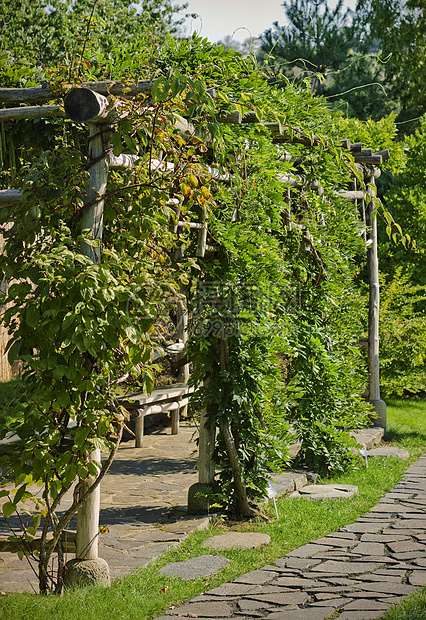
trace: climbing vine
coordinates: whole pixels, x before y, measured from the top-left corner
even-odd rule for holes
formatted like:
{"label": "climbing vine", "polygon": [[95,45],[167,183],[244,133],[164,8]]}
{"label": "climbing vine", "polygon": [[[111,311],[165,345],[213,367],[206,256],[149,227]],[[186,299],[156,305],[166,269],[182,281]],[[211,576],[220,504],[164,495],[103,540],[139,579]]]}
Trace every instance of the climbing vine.
{"label": "climbing vine", "polygon": [[[129,379],[148,392],[154,387],[153,353],[162,343],[162,326],[185,288],[192,315],[188,353],[197,389],[195,403],[207,409],[209,419],[219,430],[216,451],[218,489],[229,510],[252,516],[264,495],[269,472],[286,466],[289,423],[304,437],[303,462],[325,474],[348,467],[352,461],[344,429],[364,423],[368,410],[358,395],[365,376],[357,350],[348,344],[362,332],[356,316],[357,300],[352,281],[356,270],[355,257],[363,258],[365,246],[355,206],[335,195],[354,171],[351,156],[341,149],[338,121],[321,100],[293,85],[278,93],[270,89],[252,61],[195,37],[178,42],[171,40],[135,70],[135,59],[128,58],[126,84],[143,74],[151,80],[150,90],[133,98],[108,97],[116,116],[112,123],[110,153],[135,155],[133,169],[111,171],[105,196],[104,231],[100,244],[101,262],[94,264],[81,251],[82,244],[100,245],[81,224],[89,184],[87,130],[69,119],[7,123],[16,144],[25,144],[25,135],[37,135],[29,155],[21,148],[14,183],[23,190],[22,201],[1,211],[6,251],[0,259],[0,270],[11,286],[1,302],[10,305],[3,316],[11,335],[8,359],[24,363],[22,391],[16,397],[15,423],[1,431],[3,437],[11,429],[19,436],[19,449],[2,460],[16,489],[0,491],[7,499],[2,513],[9,518],[23,502],[34,502],[37,511],[25,528],[26,553],[38,554],[30,544],[41,527],[42,549],[38,558],[41,591],[62,587],[62,574],[54,580],[47,568],[52,552],[60,547],[63,533],[82,500],[76,492],[71,507],[55,518],[62,497],[76,481],[77,489],[92,475],[100,483],[118,447],[127,416],[118,398],[122,382]],[[71,81],[69,67],[55,68],[50,87],[58,103],[73,84],[102,78],[102,62],[91,63],[90,48]],[[189,226],[207,220],[209,233],[205,254],[197,256],[197,237]],[[235,110],[255,122],[236,125],[223,122]],[[271,122],[290,138],[278,144],[266,123]],[[106,456],[99,471],[89,454],[98,447]],[[321,196],[312,184],[315,179],[325,190]],[[296,187],[287,180],[297,174],[300,181]],[[248,495],[246,504],[241,503],[241,488]]]}

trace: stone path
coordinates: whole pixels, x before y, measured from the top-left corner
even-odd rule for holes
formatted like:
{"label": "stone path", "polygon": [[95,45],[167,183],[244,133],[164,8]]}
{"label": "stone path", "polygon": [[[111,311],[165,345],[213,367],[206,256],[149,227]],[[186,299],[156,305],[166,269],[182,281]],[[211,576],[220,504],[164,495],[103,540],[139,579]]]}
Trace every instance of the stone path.
{"label": "stone path", "polygon": [[[99,536],[99,555],[108,562],[112,578],[125,575],[147,564],[173,545],[177,545],[190,532],[200,527],[206,527],[209,521],[205,518],[185,518],[188,487],[199,479],[195,466],[196,457],[193,453],[196,444],[191,441],[196,427],[182,423],[179,436],[170,435],[170,428],[163,428],[145,436],[143,448],[134,448],[134,440],[123,443],[101,487],[101,509],[100,524],[108,529]],[[20,561],[14,553],[0,553],[0,591],[38,591],[37,578],[26,560]],[[11,535],[0,513],[0,536]],[[61,504],[65,509],[71,500],[67,496]],[[19,531],[19,523],[15,517],[10,520]],[[70,529],[75,529],[75,519],[71,524]],[[67,559],[74,557],[73,553],[68,553]]]}
{"label": "stone path", "polygon": [[[195,468],[196,460],[196,426],[186,423],[181,423],[179,435],[170,435],[170,428],[161,428],[144,437],[144,448],[134,448],[134,441],[124,442],[120,447],[116,457],[101,486],[101,509],[100,524],[108,529],[99,536],[99,556],[108,562],[112,579],[134,572],[138,568],[145,566],[172,546],[179,544],[188,534],[196,529],[207,527],[209,519],[205,517],[187,517],[187,495],[189,487],[198,480],[198,472]],[[0,556],[0,592],[39,591],[35,567],[31,568],[27,560],[19,560],[16,554],[3,552]],[[278,476],[278,482],[273,484],[278,496],[306,485],[308,480],[304,473],[293,472]],[[6,537],[11,533],[0,512],[0,537]],[[14,516],[8,519],[18,533],[21,528],[18,518]],[[70,503],[70,495],[60,503],[65,510]],[[68,549],[67,560],[75,555]],[[70,530],[75,529],[75,520],[70,524]],[[3,497],[0,504],[8,500]]]}
{"label": "stone path", "polygon": [[367,620],[380,617],[390,607],[417,588],[426,584],[426,454],[408,469],[402,481],[383,497],[378,504],[354,523],[292,551],[272,564],[241,576],[232,582],[221,585],[196,597],[184,605],[170,610],[155,620],[171,620],[175,616],[214,620],[225,618],[281,620]]}

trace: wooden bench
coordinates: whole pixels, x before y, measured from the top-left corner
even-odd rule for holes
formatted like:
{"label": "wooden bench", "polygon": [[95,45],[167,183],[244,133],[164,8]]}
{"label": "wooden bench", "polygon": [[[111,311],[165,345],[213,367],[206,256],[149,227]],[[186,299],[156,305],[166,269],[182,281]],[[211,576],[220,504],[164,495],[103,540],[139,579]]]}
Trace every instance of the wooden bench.
{"label": "wooden bench", "polygon": [[135,447],[143,447],[144,425],[144,416],[149,414],[156,413],[171,412],[171,434],[178,434],[179,430],[179,420],[180,410],[188,404],[190,394],[194,391],[194,387],[189,387],[185,384],[181,383],[154,389],[149,396],[141,392],[134,393],[125,397],[121,400],[121,404],[131,413],[131,419],[135,421]]}

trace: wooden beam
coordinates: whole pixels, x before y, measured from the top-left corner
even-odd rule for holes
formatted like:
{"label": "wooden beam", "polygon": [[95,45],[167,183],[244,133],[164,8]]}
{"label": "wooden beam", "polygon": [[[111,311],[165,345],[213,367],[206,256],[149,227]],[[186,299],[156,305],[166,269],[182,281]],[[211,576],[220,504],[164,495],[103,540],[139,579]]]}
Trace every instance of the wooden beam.
{"label": "wooden beam", "polygon": [[242,122],[242,117],[241,113],[236,110],[233,111],[229,113],[217,116],[216,119],[219,123],[224,124],[241,124]]}
{"label": "wooden beam", "polygon": [[[66,115],[74,121],[80,123],[105,123],[110,115],[109,103],[107,98],[88,88],[73,88],[64,99],[64,107]],[[115,112],[112,113],[117,116]]]}
{"label": "wooden beam", "polygon": [[377,155],[365,156],[361,155],[355,155],[354,159],[356,163],[366,164],[373,165],[381,165],[383,160],[381,155]]}
{"label": "wooden beam", "polygon": [[[274,138],[274,142],[279,143],[295,143],[302,144],[306,146],[317,146],[321,143],[321,139],[317,136],[313,136],[312,140],[300,130],[290,134],[287,128],[283,128],[278,122],[262,122],[260,124],[268,128],[271,132]],[[343,139],[337,140],[336,145],[341,148],[353,150],[354,146],[356,150],[358,144],[362,147],[360,142],[353,145],[351,144],[350,139]],[[248,112],[242,119],[242,123],[260,123],[255,113],[256,112]]]}
{"label": "wooden beam", "polygon": [[386,150],[379,151],[374,153],[373,155],[376,156],[381,156],[383,161],[388,161],[390,158],[390,153],[389,149],[384,149]]}
{"label": "wooden beam", "polygon": [[108,158],[108,162],[109,168],[114,169],[119,169],[123,170],[128,169],[132,169],[137,161],[141,157],[138,155],[133,155],[121,153],[118,157],[110,153]]}
{"label": "wooden beam", "polygon": [[352,145],[351,144],[350,140],[345,138],[345,139],[338,140],[337,143],[338,146],[345,149],[350,150]]}
{"label": "wooden beam", "polygon": [[183,228],[190,227],[188,228],[197,229],[204,229],[205,227],[204,223],[194,222],[179,221],[178,223],[178,227]]}
{"label": "wooden beam", "polygon": [[[81,87],[88,88],[106,97],[110,95],[119,96],[130,99],[142,94],[149,94],[153,83],[149,80],[142,80],[134,84],[125,84],[124,83],[110,80],[112,81],[92,82],[83,83]],[[47,101],[58,98],[58,94],[50,89],[49,83],[41,86],[26,88],[0,88],[0,102],[13,104],[39,102],[40,101]],[[63,87],[67,90],[74,88],[71,85]]]}
{"label": "wooden beam", "polygon": [[320,181],[313,179],[315,180],[308,181],[305,176],[301,175],[278,175],[277,180],[281,183],[292,186],[296,187],[300,187],[305,186],[311,189],[320,189]]}
{"label": "wooden beam", "polygon": [[[8,537],[1,536],[0,539],[0,552],[10,552],[15,553],[21,550],[24,551],[40,551],[41,545],[41,540],[40,536],[29,541],[23,539],[10,541]],[[64,531],[63,536],[62,543],[64,546],[64,551],[67,553],[75,553],[76,532],[70,531]],[[47,540],[48,544],[52,538],[48,538]]]}
{"label": "wooden beam", "polygon": [[365,198],[365,192],[361,191],[341,190],[343,191],[338,191],[337,193],[340,197],[352,200],[361,200]]}
{"label": "wooden beam", "polygon": [[44,106],[31,106],[12,108],[8,108],[0,110],[0,121],[18,120],[23,119],[27,120],[39,118],[58,117],[64,117],[65,113],[61,106],[57,105],[46,105]]}
{"label": "wooden beam", "polygon": [[23,194],[22,190],[16,189],[9,189],[5,190],[0,190],[0,208],[11,206],[20,202],[22,198],[22,194]]}
{"label": "wooden beam", "polygon": [[248,112],[247,114],[243,116],[242,121],[242,123],[258,123],[259,121],[255,113],[256,112]]}

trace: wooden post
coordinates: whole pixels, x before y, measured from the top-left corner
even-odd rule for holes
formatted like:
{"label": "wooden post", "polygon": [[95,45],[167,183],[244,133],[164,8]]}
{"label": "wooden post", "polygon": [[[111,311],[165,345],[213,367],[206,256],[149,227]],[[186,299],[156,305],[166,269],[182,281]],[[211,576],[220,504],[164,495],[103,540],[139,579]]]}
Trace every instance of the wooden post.
{"label": "wooden post", "polygon": [[[13,368],[9,363],[6,348],[10,339],[10,335],[2,320],[0,322],[0,382],[6,382],[14,378]],[[0,283],[0,294],[6,294],[8,290],[8,280],[4,277]],[[3,254],[5,242],[3,234],[0,234],[0,254]],[[0,318],[6,310],[8,306],[0,306]],[[6,225],[9,229],[10,224]]]}
{"label": "wooden post", "polygon": [[83,241],[81,244],[81,252],[92,260],[93,263],[99,264],[101,255],[101,248],[103,225],[103,217],[104,201],[101,197],[105,194],[108,174],[108,159],[101,156],[107,152],[111,130],[109,125],[89,123],[89,159],[95,162],[89,169],[90,179],[90,187],[88,192],[86,201],[88,206],[83,213],[81,226],[83,231],[89,229],[92,231],[92,238],[100,244],[96,248]]}
{"label": "wooden post", "polygon": [[[176,309],[176,331],[177,337],[184,345],[183,351],[177,355],[177,361],[183,360],[186,356],[186,346],[188,338],[188,316],[186,291],[183,286],[180,291],[183,297],[183,300],[178,299]],[[187,363],[179,367],[177,379],[179,383],[187,384],[189,379],[189,364]],[[175,252],[175,260],[178,261],[183,258],[183,246],[179,245]],[[184,405],[178,412],[178,417],[181,412],[183,416],[187,414],[187,405]],[[177,218],[179,218],[180,212],[180,205],[178,205],[177,212]],[[173,232],[177,233],[179,226],[179,221]],[[172,433],[173,431],[173,424],[172,426]],[[179,430],[175,428],[174,430]]]}
{"label": "wooden post", "polygon": [[[247,494],[243,479],[242,470],[230,424],[225,423],[221,428],[233,474],[234,483],[237,493],[237,507],[238,511],[242,516],[249,517],[255,516],[249,505]],[[225,333],[225,328],[222,331],[220,346],[220,367],[221,371],[225,371],[227,367],[229,354],[228,343]]]}
{"label": "wooden post", "polygon": [[386,404],[380,397],[379,364],[379,303],[380,299],[379,290],[379,276],[377,242],[377,217],[375,203],[375,178],[380,172],[378,170],[378,174],[370,173],[367,180],[369,186],[367,190],[370,200],[367,210],[368,224],[370,228],[370,245],[367,252],[369,291],[368,341],[369,397],[369,402],[373,405],[377,418],[373,420],[373,424],[380,426],[386,429]]}
{"label": "wooden post", "polygon": [[[177,301],[177,338],[186,346],[188,335],[187,331],[188,323],[188,314],[186,306],[186,298],[185,302]],[[187,384],[189,379],[189,364],[187,363],[179,368],[178,375],[178,382],[181,383]],[[176,416],[172,415],[172,433],[176,435],[178,431],[179,417],[181,415],[186,416],[188,407],[189,406],[185,405],[178,410],[177,415],[177,421],[174,426],[173,422]],[[177,357],[178,360],[183,359],[186,355],[186,350],[184,349]]]}
{"label": "wooden post", "polygon": [[207,226],[206,217],[203,211],[201,218],[202,228],[199,230],[196,253],[196,256],[202,258],[205,256],[207,237]]}
{"label": "wooden post", "polygon": [[143,447],[144,429],[144,409],[139,409],[141,410],[137,410],[137,416],[135,419],[135,448],[139,448]]}
{"label": "wooden post", "polygon": [[[98,555],[99,513],[100,515],[100,485],[98,485],[83,504],[78,511],[77,520],[76,553],[76,558],[80,560],[97,559]],[[101,454],[99,449],[95,449],[90,456],[91,460],[99,463],[101,459]],[[83,483],[80,493],[83,494],[89,489],[93,481],[88,480]]]}
{"label": "wooden post", "polygon": [[211,485],[213,483],[215,474],[215,465],[213,457],[215,445],[215,439],[216,429],[208,425],[208,417],[206,409],[201,410],[199,433],[199,457],[198,461],[199,475],[199,483]]}
{"label": "wooden post", "polygon": [[213,457],[215,447],[216,427],[209,425],[207,410],[203,409],[200,417],[198,450],[199,454],[198,461],[198,483],[192,484],[188,491],[188,512],[190,515],[199,514],[205,514],[209,512],[210,499],[206,493],[208,488],[213,485],[215,473],[215,465]]}
{"label": "wooden post", "polygon": [[[95,264],[99,264],[101,260],[101,250],[103,223],[104,194],[106,190],[108,171],[108,151],[111,128],[108,122],[109,113],[108,106],[108,101],[104,96],[85,88],[78,88],[71,90],[63,102],[66,114],[76,122],[89,124],[89,158],[92,163],[89,168],[90,186],[87,194],[86,203],[82,218],[82,230],[90,230],[92,239],[98,242],[98,246],[93,246],[83,240],[81,244],[81,253],[88,257]],[[91,493],[78,511],[77,526],[76,559],[98,559],[98,543],[100,500],[100,484],[96,489]],[[96,449],[90,455],[91,460],[100,463],[101,456],[100,450]],[[90,487],[92,483],[90,479],[84,482],[81,493],[85,493]]]}

